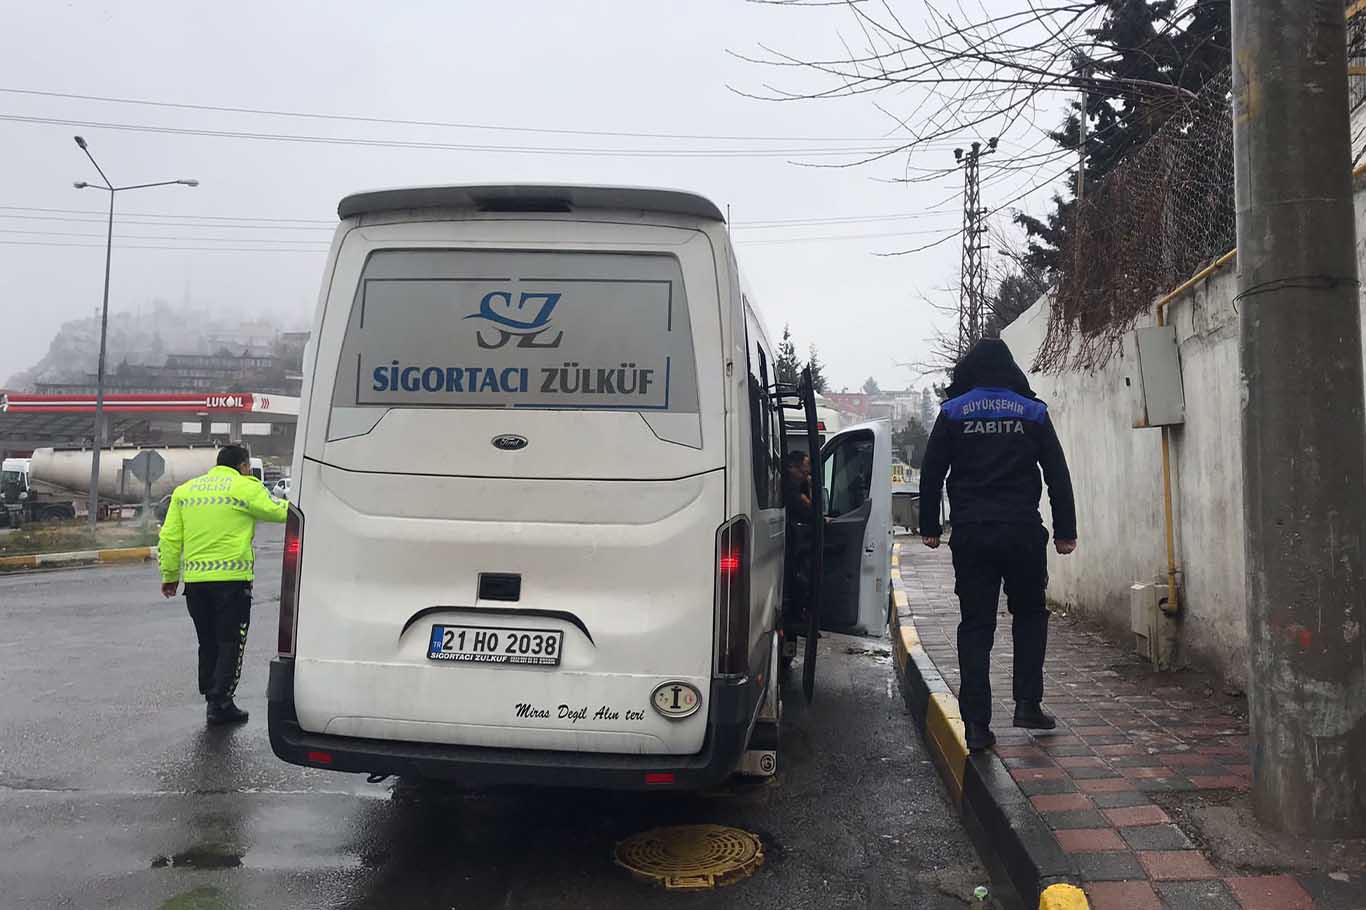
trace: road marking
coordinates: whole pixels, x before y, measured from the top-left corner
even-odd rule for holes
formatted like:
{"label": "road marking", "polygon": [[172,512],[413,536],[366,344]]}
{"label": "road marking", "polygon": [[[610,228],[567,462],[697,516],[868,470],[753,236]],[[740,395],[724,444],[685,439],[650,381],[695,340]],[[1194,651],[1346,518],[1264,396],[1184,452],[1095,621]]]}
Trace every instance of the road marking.
{"label": "road marking", "polygon": [[1040,894],[1039,905],[1039,910],[1089,910],[1089,903],[1082,889],[1074,885],[1068,884],[1055,884],[1049,886]]}
{"label": "road marking", "polygon": [[961,802],[962,798],[966,759],[968,754],[965,737],[965,731],[956,699],[943,693],[931,692],[929,698],[926,722],[926,729],[933,747],[940,757],[949,773],[949,784],[956,802]]}

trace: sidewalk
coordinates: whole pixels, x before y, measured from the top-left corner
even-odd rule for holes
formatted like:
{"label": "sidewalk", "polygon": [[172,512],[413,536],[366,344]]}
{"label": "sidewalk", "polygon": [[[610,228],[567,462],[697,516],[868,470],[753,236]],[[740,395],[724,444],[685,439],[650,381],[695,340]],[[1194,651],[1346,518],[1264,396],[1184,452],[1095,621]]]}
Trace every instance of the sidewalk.
{"label": "sidewalk", "polygon": [[[1245,698],[1224,694],[1214,681],[1189,671],[1163,675],[1075,619],[1055,612],[1051,625],[1046,672],[1046,707],[1059,718],[1058,730],[1036,734],[1012,728],[1010,619],[1003,597],[993,658],[995,752],[1073,863],[1093,908],[1129,910],[1200,908],[1204,910],[1366,910],[1366,844],[1352,841],[1309,845],[1258,830],[1246,806],[1250,775]],[[955,640],[958,611],[949,549],[929,550],[907,537],[900,549],[900,576],[919,643],[956,696],[959,682]]]}

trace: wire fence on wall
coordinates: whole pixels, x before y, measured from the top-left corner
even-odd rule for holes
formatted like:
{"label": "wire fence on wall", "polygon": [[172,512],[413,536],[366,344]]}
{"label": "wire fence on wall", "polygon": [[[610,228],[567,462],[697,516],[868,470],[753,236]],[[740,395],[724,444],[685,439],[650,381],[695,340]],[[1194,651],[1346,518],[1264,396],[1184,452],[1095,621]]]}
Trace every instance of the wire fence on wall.
{"label": "wire fence on wall", "polygon": [[[1035,370],[1099,369],[1113,357],[1137,319],[1151,310],[1154,302],[1236,246],[1231,68],[1209,82],[1198,96],[1177,107],[1151,139],[1096,185],[1086,187],[1084,202],[1074,207],[1074,219],[1061,246],[1048,331],[1034,364]],[[1366,104],[1366,0],[1346,2],[1349,94],[1353,113]],[[1366,118],[1353,117],[1363,124],[1352,137],[1358,165],[1366,154]]]}
{"label": "wire fence on wall", "polygon": [[1151,309],[1153,301],[1232,248],[1235,242],[1234,176],[1230,70],[1212,79],[1198,96],[1178,105],[1151,139],[1096,185],[1086,187],[1083,203],[1074,206],[1074,220],[1061,246],[1049,329],[1034,366],[1035,370],[1098,369],[1114,355],[1135,319]]}

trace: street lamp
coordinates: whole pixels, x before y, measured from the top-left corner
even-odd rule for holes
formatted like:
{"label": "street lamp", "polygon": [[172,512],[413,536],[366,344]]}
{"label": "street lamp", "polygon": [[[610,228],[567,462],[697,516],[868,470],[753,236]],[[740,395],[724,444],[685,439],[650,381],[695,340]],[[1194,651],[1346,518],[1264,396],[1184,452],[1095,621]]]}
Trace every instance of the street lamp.
{"label": "street lamp", "polygon": [[115,196],[118,192],[169,185],[198,186],[198,179],[179,179],[114,187],[92,155],[85,140],[80,136],[75,136],[74,141],[85,154],[103,180],[102,184],[77,181],[72,185],[77,189],[92,188],[109,193],[109,213],[99,351],[97,370],[97,389],[94,433],[92,439],[92,464],[88,506],[90,526],[92,533],[96,530],[98,507],[98,488],[100,468],[100,454],[104,425],[104,388],[106,369],[106,351],[112,238]]}

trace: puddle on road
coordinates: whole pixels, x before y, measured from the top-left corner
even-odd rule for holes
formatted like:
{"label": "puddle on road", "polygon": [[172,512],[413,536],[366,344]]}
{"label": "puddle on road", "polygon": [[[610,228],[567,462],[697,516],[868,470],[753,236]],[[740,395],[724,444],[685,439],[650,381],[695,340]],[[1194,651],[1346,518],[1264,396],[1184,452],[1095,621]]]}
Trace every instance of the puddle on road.
{"label": "puddle on road", "polygon": [[201,886],[168,899],[160,905],[159,910],[221,910],[225,905],[220,890],[210,886]]}
{"label": "puddle on road", "polygon": [[881,648],[872,648],[846,647],[845,654],[853,656],[862,656],[871,657],[879,663],[890,663],[891,659],[891,653],[889,649]]}
{"label": "puddle on road", "polygon": [[63,782],[53,778],[22,777],[15,775],[0,773],[0,789],[20,791],[59,792],[76,792],[78,788],[67,785]]}
{"label": "puddle on road", "polygon": [[168,868],[220,869],[241,867],[243,854],[223,845],[198,845],[169,856],[156,856],[151,862],[151,868]]}

